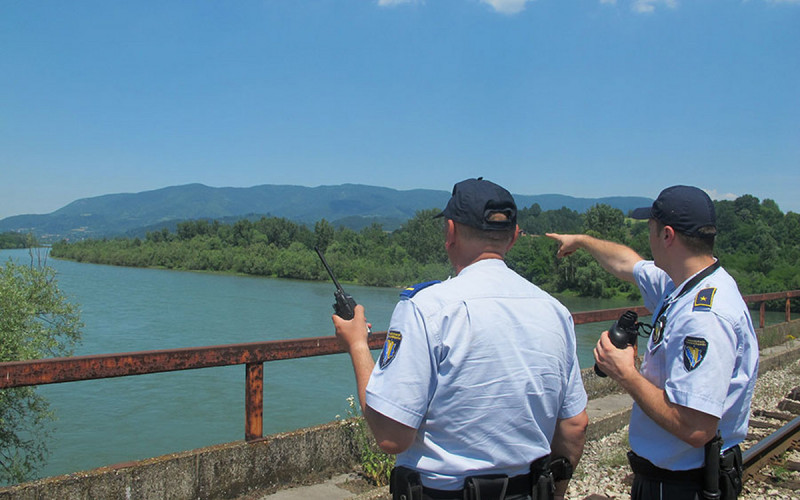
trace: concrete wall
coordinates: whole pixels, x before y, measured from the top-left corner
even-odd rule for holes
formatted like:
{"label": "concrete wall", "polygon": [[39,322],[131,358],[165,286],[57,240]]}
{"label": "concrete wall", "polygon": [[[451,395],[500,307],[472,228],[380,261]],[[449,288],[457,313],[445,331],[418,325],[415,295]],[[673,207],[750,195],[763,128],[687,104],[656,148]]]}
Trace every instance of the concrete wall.
{"label": "concrete wall", "polygon": [[[76,500],[121,499],[216,499],[239,498],[254,488],[263,493],[291,484],[311,483],[332,474],[353,471],[359,460],[352,421],[345,421],[274,435],[252,443],[236,442],[45,479],[0,489],[0,500],[39,500],[43,499]],[[620,394],[614,383],[594,375],[591,368],[582,373],[590,400],[588,409],[590,420],[589,439],[600,437],[627,425],[631,402],[629,395]],[[763,350],[760,361],[761,372],[790,363],[800,357],[800,340],[793,340],[783,345]],[[787,334],[800,339],[800,319],[789,324],[774,325]]]}
{"label": "concrete wall", "polygon": [[353,421],[345,421],[274,435],[253,443],[236,442],[76,473],[49,478],[0,489],[0,500],[29,500],[52,499],[67,500],[132,499],[214,499],[236,498],[257,487],[263,492],[277,489],[288,484],[311,482],[336,472],[352,471],[359,459],[354,442]]}

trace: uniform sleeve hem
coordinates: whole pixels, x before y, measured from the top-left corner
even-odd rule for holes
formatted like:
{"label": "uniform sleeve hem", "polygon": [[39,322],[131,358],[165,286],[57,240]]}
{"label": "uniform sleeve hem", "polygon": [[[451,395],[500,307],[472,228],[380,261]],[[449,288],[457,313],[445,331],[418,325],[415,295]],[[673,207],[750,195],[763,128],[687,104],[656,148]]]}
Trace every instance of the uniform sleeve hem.
{"label": "uniform sleeve hem", "polygon": [[585,391],[581,398],[576,399],[573,403],[567,404],[559,411],[558,418],[561,419],[566,419],[571,418],[579,414],[586,409],[588,402],[588,398]]}
{"label": "uniform sleeve hem", "polygon": [[632,273],[634,278],[635,283],[638,289],[642,292],[643,285],[642,282],[644,274],[643,267],[649,262],[646,260],[640,260],[634,264]]}
{"label": "uniform sleeve hem", "polygon": [[696,395],[677,390],[673,388],[667,387],[665,391],[670,401],[676,404],[720,418],[723,412],[723,404],[705,398],[701,396]]}
{"label": "uniform sleeve hem", "polygon": [[400,407],[393,402],[386,399],[376,394],[367,391],[366,396],[366,403],[369,407],[387,417],[409,427],[417,429],[421,423],[423,416],[419,414]]}

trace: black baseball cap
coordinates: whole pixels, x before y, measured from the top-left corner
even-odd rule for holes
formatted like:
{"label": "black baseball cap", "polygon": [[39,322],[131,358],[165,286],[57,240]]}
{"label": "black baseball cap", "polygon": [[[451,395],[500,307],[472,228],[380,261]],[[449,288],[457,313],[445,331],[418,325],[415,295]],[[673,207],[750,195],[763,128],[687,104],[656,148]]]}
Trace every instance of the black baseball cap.
{"label": "black baseball cap", "polygon": [[652,218],[666,225],[670,226],[677,231],[688,236],[697,236],[701,227],[710,226],[716,228],[715,208],[713,202],[705,192],[696,187],[680,185],[676,185],[663,190],[654,202],[651,207],[636,208],[631,215],[634,219],[647,219]]}
{"label": "black baseball cap", "polygon": [[[444,210],[434,217],[445,217],[459,223],[482,230],[504,230],[516,228],[517,207],[511,194],[506,189],[480,177],[476,179],[467,179],[454,185],[451,197]],[[496,221],[490,220],[490,216],[496,213],[503,213],[508,217],[504,220]]]}

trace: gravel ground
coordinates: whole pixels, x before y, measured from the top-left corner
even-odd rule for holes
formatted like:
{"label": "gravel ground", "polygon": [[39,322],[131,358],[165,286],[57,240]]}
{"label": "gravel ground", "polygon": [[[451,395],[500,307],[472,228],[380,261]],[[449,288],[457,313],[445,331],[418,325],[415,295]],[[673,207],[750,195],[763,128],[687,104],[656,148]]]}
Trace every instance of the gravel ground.
{"label": "gravel ground", "polygon": [[[626,457],[628,448],[627,427],[601,439],[587,442],[583,456],[569,487],[567,499],[583,499],[592,494],[602,495],[611,499],[629,499],[631,479]],[[800,359],[783,368],[770,371],[759,377],[753,399],[752,409],[761,409],[776,410],[778,404],[792,389],[800,384]],[[739,498],[743,500],[800,500],[800,492],[783,489],[768,481],[746,483],[742,494]],[[800,473],[781,470],[774,471],[769,467],[764,470],[766,476],[779,476],[784,480],[800,481]],[[789,459],[800,462],[800,453],[792,451]],[[743,450],[750,445],[746,441]],[[763,435],[771,433],[764,430]]]}

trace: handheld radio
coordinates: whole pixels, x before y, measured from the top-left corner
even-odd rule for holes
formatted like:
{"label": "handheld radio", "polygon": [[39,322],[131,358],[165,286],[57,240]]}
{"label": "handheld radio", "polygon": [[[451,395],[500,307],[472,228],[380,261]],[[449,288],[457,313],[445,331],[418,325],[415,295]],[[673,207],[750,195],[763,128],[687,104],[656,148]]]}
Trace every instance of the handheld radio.
{"label": "handheld radio", "polygon": [[335,302],[333,306],[335,314],[346,320],[351,320],[354,316],[354,310],[356,303],[352,296],[346,293],[343,289],[334,275],[323,254],[315,245],[315,250],[319,256],[325,268],[332,279],[336,289],[334,293]]}

